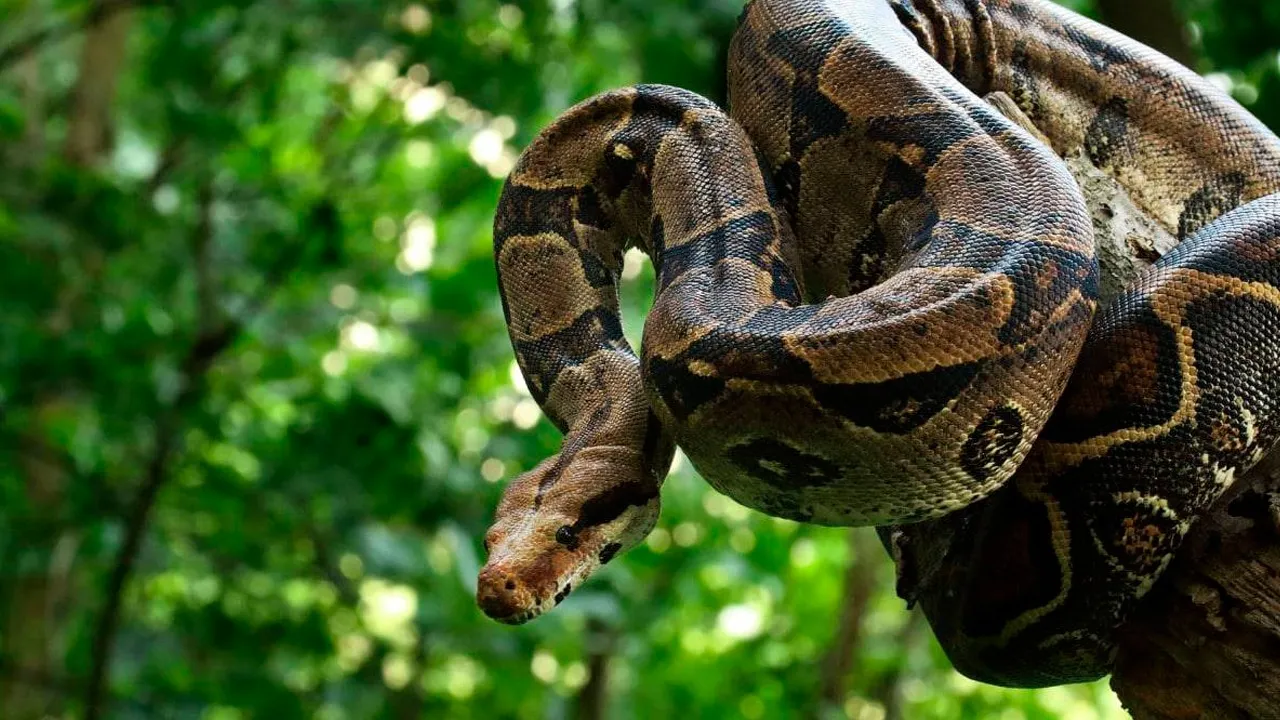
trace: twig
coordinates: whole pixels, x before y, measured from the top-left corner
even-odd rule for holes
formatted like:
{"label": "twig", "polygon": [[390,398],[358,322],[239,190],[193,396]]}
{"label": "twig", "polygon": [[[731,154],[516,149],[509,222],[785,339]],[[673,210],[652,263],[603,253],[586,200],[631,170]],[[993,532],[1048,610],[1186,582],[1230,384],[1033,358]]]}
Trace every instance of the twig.
{"label": "twig", "polygon": [[211,248],[214,236],[213,206],[214,202],[212,182],[208,177],[201,181],[197,190],[197,202],[200,209],[198,221],[192,245],[192,258],[195,276],[197,336],[205,336],[218,322],[218,312],[215,280],[213,276],[211,258]]}
{"label": "twig", "polygon": [[357,608],[360,601],[359,590],[340,570],[334,558],[328,541],[318,528],[309,525],[308,534],[315,552],[314,564],[319,571],[334,587],[338,594],[339,601],[344,605],[350,608]]}
{"label": "twig", "polygon": [[152,197],[169,179],[173,172],[181,166],[186,147],[186,137],[179,137],[172,140],[160,151],[155,169],[142,185],[139,195],[149,201]]}

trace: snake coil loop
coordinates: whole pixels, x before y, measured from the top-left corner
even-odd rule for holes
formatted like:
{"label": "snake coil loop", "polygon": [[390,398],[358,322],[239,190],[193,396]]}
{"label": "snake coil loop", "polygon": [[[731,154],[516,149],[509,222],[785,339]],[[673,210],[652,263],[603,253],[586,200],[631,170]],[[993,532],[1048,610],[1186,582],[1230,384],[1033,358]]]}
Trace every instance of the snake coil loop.
{"label": "snake coil loop", "polygon": [[[566,437],[560,453],[509,484],[486,542],[491,555],[479,578],[478,601],[487,614],[506,622],[524,622],[560,602],[595,569],[644,538],[657,520],[660,487],[677,444],[709,484],[743,504],[779,517],[830,525],[877,525],[899,563],[904,592],[920,602],[958,670],[989,683],[1029,686],[1088,680],[1108,672],[1115,629],[1167,565],[1196,516],[1276,441],[1280,388],[1280,194],[1280,140],[1212,85],[1160,54],[1062,8],[1037,0],[754,0],[744,12],[729,52],[730,116],[698,95],[670,87],[638,86],[590,98],[566,112],[528,146],[504,187],[495,218],[495,257],[506,318],[518,362],[533,396]],[[1093,226],[1080,190],[1059,157],[1082,153],[1181,243],[1099,311]],[[625,249],[646,250],[657,269],[657,291],[638,356],[622,336],[616,288]],[[998,91],[1011,97],[1048,144],[997,113],[979,96]]]}

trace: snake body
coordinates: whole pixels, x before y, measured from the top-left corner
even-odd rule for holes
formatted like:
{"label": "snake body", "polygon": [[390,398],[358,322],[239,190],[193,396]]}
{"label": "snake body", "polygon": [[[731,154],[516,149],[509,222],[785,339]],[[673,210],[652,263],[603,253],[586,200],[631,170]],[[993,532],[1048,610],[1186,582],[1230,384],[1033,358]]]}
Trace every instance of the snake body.
{"label": "snake body", "polygon": [[[1194,517],[1276,441],[1280,374],[1280,195],[1280,140],[1210,83],[1158,53],[1057,6],[1034,0],[754,0],[743,13],[728,61],[731,117],[698,95],[664,86],[638,86],[593,97],[568,110],[531,143],[506,182],[493,227],[497,273],[512,344],[531,394],[566,437],[560,453],[508,484],[490,532],[477,597],[486,614],[507,622],[524,622],[558,603],[591,572],[643,538],[657,519],[660,487],[677,444],[711,486],[745,505],[779,517],[830,525],[878,525],[900,564],[902,592],[922,604],[943,646],[962,673],[1005,685],[1041,685],[1092,679],[1108,671],[1115,629],[1165,568]],[[1082,151],[1182,242],[1096,315],[1099,287],[1091,221],[1080,190],[1059,157]],[[616,289],[625,249],[646,250],[657,269],[657,289],[639,357],[622,336]],[[992,108],[981,95],[1007,93],[1049,142],[1045,144]]]}

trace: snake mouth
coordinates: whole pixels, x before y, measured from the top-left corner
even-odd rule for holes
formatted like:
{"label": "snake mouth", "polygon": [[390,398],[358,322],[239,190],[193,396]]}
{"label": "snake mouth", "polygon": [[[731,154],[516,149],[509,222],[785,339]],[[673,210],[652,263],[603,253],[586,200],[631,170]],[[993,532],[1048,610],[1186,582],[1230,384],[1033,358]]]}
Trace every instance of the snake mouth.
{"label": "snake mouth", "polygon": [[561,603],[571,592],[572,584],[567,582],[555,593],[539,593],[515,574],[492,566],[483,568],[478,579],[476,598],[478,607],[491,619],[508,625],[519,625],[534,619]]}
{"label": "snake mouth", "polygon": [[541,610],[520,612],[515,614],[507,615],[496,615],[489,612],[482,606],[487,616],[496,621],[505,624],[514,626],[523,624],[537,617],[541,614]]}
{"label": "snake mouth", "polygon": [[477,604],[486,616],[498,622],[510,625],[518,625],[523,624],[541,615],[543,611],[543,603],[535,600],[531,606],[515,605],[508,600],[504,594],[495,592],[482,586],[477,590]]}

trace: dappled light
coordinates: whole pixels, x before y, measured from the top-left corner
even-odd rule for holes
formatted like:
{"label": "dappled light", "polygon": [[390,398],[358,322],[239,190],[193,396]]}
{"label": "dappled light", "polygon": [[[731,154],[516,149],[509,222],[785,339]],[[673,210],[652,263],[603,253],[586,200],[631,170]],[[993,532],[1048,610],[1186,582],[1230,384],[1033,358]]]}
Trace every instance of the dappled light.
{"label": "dappled light", "polygon": [[[724,103],[722,58],[743,2],[663,0],[176,2],[0,0],[0,293],[4,294],[0,349],[0,569],[0,718],[322,718],[721,718],[1090,720],[1127,717],[1106,682],[1022,691],[977,683],[954,671],[921,616],[896,595],[894,566],[872,530],[823,527],[765,516],[713,490],[679,450],[663,487],[657,526],[627,552],[591,556],[607,564],[543,616],[520,626],[499,625],[476,608],[477,577],[488,556],[484,537],[504,487],[560,448],[561,439],[513,359],[493,257],[493,218],[502,184],[535,134],[577,100],[637,81],[680,85]],[[1169,4],[1188,14],[1201,71],[1269,124],[1280,118],[1280,15],[1267,14],[1268,41],[1233,51],[1225,0]],[[639,350],[656,277],[648,256],[634,247],[615,257],[625,337]],[[1093,2],[1065,3],[1098,16]]]}

